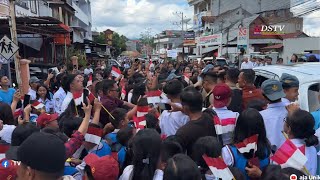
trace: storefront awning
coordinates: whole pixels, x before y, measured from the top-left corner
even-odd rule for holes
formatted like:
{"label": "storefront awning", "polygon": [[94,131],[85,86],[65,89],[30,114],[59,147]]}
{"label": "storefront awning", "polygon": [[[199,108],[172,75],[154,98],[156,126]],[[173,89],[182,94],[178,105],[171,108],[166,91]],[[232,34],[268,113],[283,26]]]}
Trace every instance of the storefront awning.
{"label": "storefront awning", "polygon": [[[17,31],[18,34],[38,34],[47,36],[51,36],[55,34],[67,34],[71,32],[71,29],[60,21],[52,17],[36,17],[27,16],[23,17],[16,17]],[[0,34],[10,34],[9,23],[7,19],[0,19]]]}

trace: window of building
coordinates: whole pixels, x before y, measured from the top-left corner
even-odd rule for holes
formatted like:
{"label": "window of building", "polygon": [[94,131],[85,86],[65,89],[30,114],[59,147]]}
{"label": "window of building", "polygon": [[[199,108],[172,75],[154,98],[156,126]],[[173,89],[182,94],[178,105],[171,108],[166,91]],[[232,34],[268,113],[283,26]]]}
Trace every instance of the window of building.
{"label": "window of building", "polygon": [[36,0],[31,0],[30,3],[30,8],[31,12],[36,14],[37,12],[37,4]]}
{"label": "window of building", "polygon": [[21,7],[28,9],[28,5],[26,1],[25,3],[23,0],[16,0],[16,4],[20,6]]}

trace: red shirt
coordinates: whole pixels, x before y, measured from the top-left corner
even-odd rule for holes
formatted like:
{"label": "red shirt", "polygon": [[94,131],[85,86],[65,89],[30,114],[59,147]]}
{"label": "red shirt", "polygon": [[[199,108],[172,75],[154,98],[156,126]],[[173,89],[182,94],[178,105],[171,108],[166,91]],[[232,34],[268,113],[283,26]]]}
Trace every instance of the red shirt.
{"label": "red shirt", "polygon": [[255,86],[247,86],[242,89],[242,110],[246,109],[248,105],[249,102],[253,100],[259,100],[266,101],[266,100],[262,94],[261,90],[256,88]]}

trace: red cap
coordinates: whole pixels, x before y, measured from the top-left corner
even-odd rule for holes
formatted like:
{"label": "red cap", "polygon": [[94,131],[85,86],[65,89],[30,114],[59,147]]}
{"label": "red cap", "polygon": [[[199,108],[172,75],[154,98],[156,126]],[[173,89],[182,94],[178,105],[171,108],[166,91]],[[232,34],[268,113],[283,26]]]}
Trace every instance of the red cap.
{"label": "red cap", "polygon": [[88,154],[84,159],[85,163],[90,167],[92,174],[95,180],[115,179],[118,179],[119,171],[119,166],[117,161],[111,156],[107,155],[108,156],[99,157],[95,154],[91,153],[92,154]]}
{"label": "red cap", "polygon": [[217,84],[212,91],[213,92],[214,100],[213,104],[215,108],[221,108],[227,106],[229,102],[229,100],[232,94],[232,92],[229,86],[225,84]]}
{"label": "red cap", "polygon": [[41,114],[37,119],[37,125],[42,128],[46,126],[45,125],[53,121],[58,119],[59,115],[60,114],[55,113],[57,114],[49,114],[43,113],[45,114]]}
{"label": "red cap", "polygon": [[16,179],[17,175],[17,167],[18,169],[17,163],[15,163],[11,160],[4,159],[0,160],[0,179],[3,180],[12,180]]}

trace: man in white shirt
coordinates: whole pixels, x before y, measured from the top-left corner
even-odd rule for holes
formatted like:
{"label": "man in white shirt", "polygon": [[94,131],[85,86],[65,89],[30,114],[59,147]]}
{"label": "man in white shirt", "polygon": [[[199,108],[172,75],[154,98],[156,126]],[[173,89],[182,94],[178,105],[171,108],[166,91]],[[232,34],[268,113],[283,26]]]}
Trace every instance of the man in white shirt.
{"label": "man in white shirt", "polygon": [[87,75],[88,75],[93,73],[93,69],[91,68],[91,64],[88,63],[86,68],[84,70],[84,74]]}
{"label": "man in white shirt", "polygon": [[287,111],[285,103],[283,103],[281,99],[285,97],[285,93],[283,91],[282,85],[280,81],[271,79],[264,81],[261,87],[263,95],[265,96],[270,103],[268,104],[267,109],[264,110],[260,112],[263,118],[267,135],[268,140],[269,140],[272,147],[272,151],[277,149],[284,143],[285,139],[285,138],[282,133],[285,118],[287,117],[288,111]]}
{"label": "man in white shirt", "polygon": [[37,89],[37,88],[40,84],[40,80],[36,77],[34,76],[30,78],[29,83],[30,87],[29,90],[28,95],[30,95],[30,100],[36,100],[37,92],[36,93]]}
{"label": "man in white shirt", "polygon": [[[63,88],[64,85],[61,85],[58,90],[53,96],[54,112],[59,114],[59,116],[62,112],[62,104],[66,96],[66,92]],[[66,83],[63,81],[66,81],[66,77],[62,77],[62,79],[60,83]]]}
{"label": "man in white shirt", "polygon": [[[174,112],[169,112],[166,110],[164,110],[161,115],[159,119],[160,119],[160,123],[161,133],[166,136],[175,135],[177,130],[184,125],[189,121],[189,117],[181,112],[182,111]],[[176,104],[180,106],[182,106],[181,104],[180,95],[183,89],[183,84],[178,80],[175,79],[170,81],[163,87],[164,92],[170,100],[171,102]]]}
{"label": "man in white shirt", "polygon": [[248,60],[248,57],[244,57],[243,61],[241,65],[241,70],[246,69],[253,69],[254,68],[254,64],[252,62]]}
{"label": "man in white shirt", "polygon": [[63,113],[67,108],[69,104],[73,98],[73,93],[76,92],[83,91],[83,77],[81,75],[77,75],[71,74],[73,75],[68,75],[66,78],[65,90],[67,91],[66,97],[64,99],[61,106],[61,113]]}

